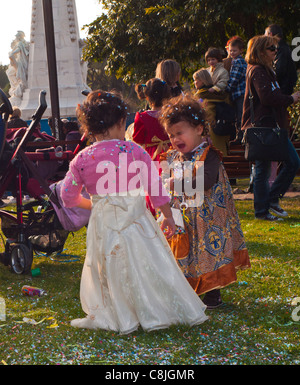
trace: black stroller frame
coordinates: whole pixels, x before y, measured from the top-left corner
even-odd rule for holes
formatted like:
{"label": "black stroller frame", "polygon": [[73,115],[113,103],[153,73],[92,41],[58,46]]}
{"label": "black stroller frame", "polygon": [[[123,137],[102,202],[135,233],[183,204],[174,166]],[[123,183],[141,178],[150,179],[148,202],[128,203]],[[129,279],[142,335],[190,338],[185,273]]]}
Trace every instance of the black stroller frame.
{"label": "black stroller frame", "polygon": [[[57,197],[50,188],[47,182],[40,175],[32,162],[37,160],[41,161],[46,160],[56,161],[61,160],[71,160],[83,147],[85,143],[85,138],[83,135],[74,151],[63,151],[58,160],[55,152],[30,153],[25,151],[32,134],[37,127],[47,107],[45,91],[41,91],[40,94],[39,106],[34,114],[30,125],[14,151],[6,169],[0,175],[0,200],[11,185],[14,185],[16,193],[16,212],[5,210],[0,210],[0,215],[3,235],[4,234],[6,238],[4,253],[0,254],[0,262],[7,266],[10,266],[12,271],[17,274],[31,274],[31,268],[33,260],[33,251],[46,251],[47,253],[60,252],[63,247],[69,232],[63,229],[59,222],[54,209],[51,203],[55,204],[59,209],[61,206]],[[44,194],[48,195],[49,201],[45,200],[42,196],[34,202],[23,204],[22,170],[25,166],[43,189]],[[42,250],[36,245],[31,242],[30,238],[34,235],[37,230],[40,235],[43,228],[49,227],[50,221],[55,229],[60,229],[61,238],[59,243],[52,247],[51,242],[48,248]],[[9,114],[11,113],[12,109],[9,101],[0,88],[0,95],[4,101],[0,108],[0,113],[4,113],[4,122],[6,123]],[[52,141],[46,143],[52,147],[67,143],[63,141]],[[3,145],[0,140],[0,162],[1,160]],[[6,129],[5,124],[3,136],[5,139]],[[36,206],[40,207],[38,211],[33,210]]]}

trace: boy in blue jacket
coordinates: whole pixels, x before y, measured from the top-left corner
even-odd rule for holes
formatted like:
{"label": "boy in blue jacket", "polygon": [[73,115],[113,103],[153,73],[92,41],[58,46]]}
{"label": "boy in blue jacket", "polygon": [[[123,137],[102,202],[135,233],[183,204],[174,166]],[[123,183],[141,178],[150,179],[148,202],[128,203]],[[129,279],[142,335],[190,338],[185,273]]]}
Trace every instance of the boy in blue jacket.
{"label": "boy in blue jacket", "polygon": [[229,81],[226,90],[230,94],[233,105],[235,109],[236,115],[236,137],[232,144],[240,144],[242,139],[241,125],[241,121],[243,108],[243,103],[245,91],[246,81],[246,74],[247,64],[245,60],[242,56],[242,54],[244,47],[244,42],[239,36],[235,36],[229,40],[227,49],[229,54],[232,59],[231,69],[229,75]]}

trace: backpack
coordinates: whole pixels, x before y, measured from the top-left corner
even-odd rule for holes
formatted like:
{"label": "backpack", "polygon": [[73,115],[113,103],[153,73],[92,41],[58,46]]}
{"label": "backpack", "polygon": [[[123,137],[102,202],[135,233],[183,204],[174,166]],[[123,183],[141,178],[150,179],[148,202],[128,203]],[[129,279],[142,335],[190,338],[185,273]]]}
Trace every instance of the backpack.
{"label": "backpack", "polygon": [[235,124],[236,122],[235,111],[233,107],[227,103],[223,102],[217,102],[215,103],[216,113],[216,123],[213,128],[213,132],[217,135],[222,136],[228,136],[228,135],[232,138],[234,138],[236,134],[236,128]]}

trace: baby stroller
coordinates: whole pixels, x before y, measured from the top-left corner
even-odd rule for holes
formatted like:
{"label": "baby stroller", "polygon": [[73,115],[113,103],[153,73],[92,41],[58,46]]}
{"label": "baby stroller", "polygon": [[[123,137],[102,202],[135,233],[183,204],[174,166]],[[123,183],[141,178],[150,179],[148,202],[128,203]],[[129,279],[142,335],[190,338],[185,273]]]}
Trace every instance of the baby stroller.
{"label": "baby stroller", "polygon": [[[0,97],[3,102],[0,107],[0,200],[6,190],[12,191],[16,198],[16,211],[0,210],[1,229],[6,241],[1,234],[4,250],[0,255],[0,260],[5,266],[10,266],[12,271],[17,274],[30,274],[33,260],[33,252],[41,251],[50,254],[57,252],[61,252],[70,231],[76,231],[88,224],[90,212],[86,210],[76,208],[72,209],[64,208],[60,199],[61,180],[56,180],[51,184],[41,176],[34,162],[58,162],[57,154],[54,150],[55,146],[62,144],[58,141],[48,143],[50,151],[34,152],[25,152],[27,146],[31,137],[47,107],[45,91],[41,91],[39,106],[32,118],[32,122],[15,148],[6,142],[6,124],[8,116],[12,110],[9,100],[0,88]],[[83,135],[74,151],[63,151],[59,153],[59,162],[71,160],[85,145],[85,139]],[[23,204],[23,194],[29,190],[35,201]],[[45,147],[45,143],[39,143]]]}

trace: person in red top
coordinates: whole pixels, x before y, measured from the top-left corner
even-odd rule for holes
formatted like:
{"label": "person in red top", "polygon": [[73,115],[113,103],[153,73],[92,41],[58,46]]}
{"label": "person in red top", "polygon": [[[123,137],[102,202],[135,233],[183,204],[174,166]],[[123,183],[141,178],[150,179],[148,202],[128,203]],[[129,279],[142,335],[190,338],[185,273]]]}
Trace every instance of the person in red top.
{"label": "person in red top", "polygon": [[137,84],[135,89],[140,100],[146,99],[151,109],[141,112],[137,112],[135,118],[132,140],[145,148],[145,149],[151,157],[153,161],[159,161],[159,155],[163,152],[167,151],[170,145],[170,141],[167,134],[164,129],[160,124],[158,120],[158,114],[163,104],[164,100],[171,98],[170,90],[166,82],[157,78],[149,79],[146,84]]}

